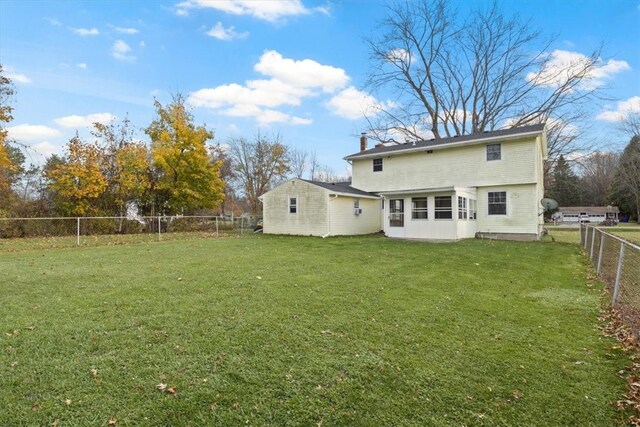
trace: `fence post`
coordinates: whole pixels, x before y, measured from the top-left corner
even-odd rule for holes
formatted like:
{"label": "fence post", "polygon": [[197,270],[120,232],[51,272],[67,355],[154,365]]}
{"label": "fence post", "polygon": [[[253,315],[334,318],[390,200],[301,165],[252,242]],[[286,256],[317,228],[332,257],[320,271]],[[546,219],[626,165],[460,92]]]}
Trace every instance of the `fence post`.
{"label": "fence post", "polygon": [[599,252],[597,267],[596,272],[598,276],[600,273],[602,261],[603,254],[603,250],[605,237],[605,233],[601,233],[600,245]]}
{"label": "fence post", "polygon": [[243,235],[243,230],[244,220],[244,216],[242,216],[241,219],[241,235]]}
{"label": "fence post", "polygon": [[218,239],[219,235],[218,220],[218,219],[217,215],[215,218],[216,226],[216,236]]}
{"label": "fence post", "polygon": [[584,226],[585,230],[584,240],[583,245],[583,246],[586,251],[587,246],[589,230],[589,227],[585,224],[583,225],[581,225],[581,227]]}
{"label": "fence post", "polygon": [[591,260],[593,260],[594,245],[595,241],[596,228],[594,227],[593,226],[592,233],[591,243],[590,256]]}
{"label": "fence post", "polygon": [[620,288],[620,283],[622,271],[625,245],[624,242],[621,242],[621,247],[618,262],[615,284],[612,302],[612,306],[616,305],[619,294]]}
{"label": "fence post", "polygon": [[77,246],[80,246],[80,217],[77,217]]}
{"label": "fence post", "polygon": [[158,239],[160,242],[161,238],[161,218],[162,217],[158,216]]}

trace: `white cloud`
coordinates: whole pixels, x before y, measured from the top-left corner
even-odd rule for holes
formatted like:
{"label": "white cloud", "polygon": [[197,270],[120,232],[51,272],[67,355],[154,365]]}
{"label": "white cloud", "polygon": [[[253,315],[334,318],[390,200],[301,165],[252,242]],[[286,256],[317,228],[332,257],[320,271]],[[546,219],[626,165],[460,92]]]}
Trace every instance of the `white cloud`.
{"label": "white cloud", "polygon": [[405,49],[399,48],[390,51],[386,54],[386,58],[389,62],[407,63],[411,62],[411,53]]}
{"label": "white cloud", "polygon": [[100,34],[98,29],[96,28],[88,28],[90,29],[84,28],[74,28],[70,27],[71,30],[76,34],[82,36],[95,36]]}
{"label": "white cloud", "polygon": [[348,84],[349,78],[343,69],[331,66],[321,64],[315,61],[309,59],[297,60],[286,58],[276,51],[271,50],[264,52],[259,61],[254,67],[255,70],[263,74],[277,79],[285,83],[298,87],[309,88],[320,87],[326,92],[332,92]]}
{"label": "white cloud", "polygon": [[63,24],[58,20],[54,18],[45,18],[46,21],[49,22],[50,25],[55,26],[62,26]]}
{"label": "white cloud", "polygon": [[76,67],[83,69],[87,69],[87,67],[88,67],[86,63],[78,63],[77,62]]}
{"label": "white cloud", "polygon": [[114,26],[112,28],[117,32],[121,34],[126,34],[131,35],[136,34],[140,31],[138,29],[134,28],[130,28]]}
{"label": "white cloud", "polygon": [[242,104],[238,104],[228,109],[220,111],[222,114],[233,117],[253,117],[261,125],[268,125],[274,123],[286,123],[294,125],[307,125],[312,123],[312,120],[290,115],[276,110],[268,109],[264,109],[254,105]]}
{"label": "white cloud", "polygon": [[28,84],[32,82],[32,80],[27,76],[23,74],[19,73],[10,72],[6,72],[5,75],[8,78],[12,81],[17,83]]}
{"label": "white cloud", "polygon": [[110,113],[95,113],[84,116],[76,115],[72,115],[58,118],[53,121],[60,126],[67,128],[73,128],[90,127],[96,122],[106,124],[116,119],[116,116]]}
{"label": "white cloud", "polygon": [[146,46],[145,41],[140,41],[139,44],[140,47],[143,48]]}
{"label": "white cloud", "polygon": [[[527,75],[527,80],[531,81],[535,81],[538,86],[547,87],[556,87],[565,83],[569,77],[581,71],[584,66],[589,63],[590,58],[580,53],[563,50],[555,50],[551,54],[544,68],[538,72],[532,72]],[[626,61],[610,59],[606,63],[602,61],[598,62],[583,82],[583,89],[592,89],[604,85],[606,80],[623,71],[632,69]]]}
{"label": "white cloud", "polygon": [[350,80],[345,71],[339,68],[320,64],[309,59],[299,60],[284,58],[276,51],[266,51],[253,69],[271,78],[265,79],[248,80],[243,84],[232,83],[210,88],[204,88],[191,93],[188,99],[191,105],[213,109],[224,115],[240,117],[254,117],[259,124],[284,123],[299,125],[312,123],[311,119],[299,117],[272,109],[283,105],[300,106],[303,99],[319,94],[313,89],[321,89],[326,92],[334,92],[344,86]]}
{"label": "white cloud", "polygon": [[225,41],[230,41],[230,40],[246,38],[249,34],[248,32],[244,32],[240,33],[236,32],[233,26],[225,28],[221,22],[217,22],[215,26],[210,29],[206,34],[217,39]]}
{"label": "white cloud", "polygon": [[43,141],[36,144],[30,145],[31,149],[44,158],[47,158],[54,154],[59,154],[61,151],[59,147],[47,141]]}
{"label": "white cloud", "polygon": [[596,117],[599,120],[613,122],[617,122],[625,120],[629,114],[636,113],[640,113],[640,96],[635,96],[623,101],[618,102],[616,109],[612,110],[604,111]]}
{"label": "white cloud", "polygon": [[352,86],[343,90],[330,99],[325,105],[333,114],[348,119],[355,120],[363,118],[366,115],[375,115],[378,108],[382,106],[374,97],[367,93],[358,90]]}
{"label": "white cloud", "polygon": [[61,134],[59,130],[42,125],[20,124],[22,125],[11,126],[6,128],[10,137],[19,141],[27,141],[50,138],[61,136]]}
{"label": "white cloud", "polygon": [[[188,9],[209,8],[235,15],[248,15],[253,17],[271,22],[275,22],[285,17],[311,14],[312,10],[305,7],[300,0],[262,0],[258,1],[254,0],[187,0],[177,4],[176,14],[180,16],[184,16],[188,14]],[[316,10],[322,13],[326,13],[326,8],[320,8]]]}
{"label": "white cloud", "polygon": [[129,61],[135,61],[136,57],[128,53],[132,50],[130,46],[125,42],[121,40],[117,40],[112,47],[112,56],[118,60]]}

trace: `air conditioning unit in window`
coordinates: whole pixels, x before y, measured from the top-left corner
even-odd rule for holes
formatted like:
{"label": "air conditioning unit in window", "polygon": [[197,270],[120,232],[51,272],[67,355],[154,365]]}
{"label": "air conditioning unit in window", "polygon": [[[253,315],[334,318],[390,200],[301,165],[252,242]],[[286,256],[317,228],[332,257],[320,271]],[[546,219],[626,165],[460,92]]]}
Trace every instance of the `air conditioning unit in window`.
{"label": "air conditioning unit in window", "polygon": [[354,208],[354,213],[355,215],[359,215],[362,214],[362,209],[360,208]]}

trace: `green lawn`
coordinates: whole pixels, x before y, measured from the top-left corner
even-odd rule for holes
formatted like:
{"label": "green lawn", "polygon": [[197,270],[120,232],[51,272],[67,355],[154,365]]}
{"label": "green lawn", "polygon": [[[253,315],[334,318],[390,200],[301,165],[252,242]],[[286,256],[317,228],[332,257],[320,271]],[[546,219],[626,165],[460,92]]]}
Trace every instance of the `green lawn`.
{"label": "green lawn", "polygon": [[625,392],[625,380],[617,375],[629,362],[597,328],[601,285],[586,280],[586,263],[575,244],[471,241],[435,245],[373,237],[317,239],[257,235],[244,238],[204,239],[94,247],[0,251],[0,425],[106,425],[110,417],[118,426],[161,425],[216,425],[509,426],[610,426],[626,418],[610,406]]}
{"label": "green lawn", "polygon": [[634,228],[626,228],[622,227],[620,228],[605,228],[606,231],[621,237],[637,245],[640,245],[640,227]]}

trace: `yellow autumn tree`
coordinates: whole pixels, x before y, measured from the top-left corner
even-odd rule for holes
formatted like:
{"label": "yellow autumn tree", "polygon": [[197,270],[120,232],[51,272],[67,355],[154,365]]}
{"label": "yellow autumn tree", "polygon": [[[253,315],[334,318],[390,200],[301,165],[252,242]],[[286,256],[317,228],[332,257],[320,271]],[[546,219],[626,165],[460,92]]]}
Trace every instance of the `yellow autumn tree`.
{"label": "yellow autumn tree", "polygon": [[69,141],[67,148],[68,154],[64,162],[56,165],[53,169],[46,172],[46,177],[49,181],[50,190],[55,194],[59,205],[66,214],[84,216],[97,213],[98,209],[95,203],[104,192],[107,187],[107,181],[100,166],[103,161],[103,152],[97,144],[83,142],[77,135]]}
{"label": "yellow autumn tree", "polygon": [[145,131],[151,140],[151,152],[155,175],[155,193],[157,207],[166,213],[181,213],[203,208],[216,208],[224,198],[224,183],[220,176],[221,161],[211,162],[206,143],[213,138],[213,133],[204,126],[195,126],[192,113],[186,108],[183,96],[176,95],[172,103],[165,107],[159,101],[155,102],[157,116]]}
{"label": "yellow autumn tree", "polygon": [[125,118],[120,125],[95,123],[92,133],[102,144],[103,154],[102,169],[107,182],[107,187],[103,200],[103,207],[105,211],[116,213],[120,216],[125,216],[129,202],[140,205],[142,197],[149,188],[150,183],[149,176],[149,159],[148,150],[144,143],[136,140],[128,118]]}
{"label": "yellow autumn tree", "polygon": [[13,108],[9,102],[10,98],[14,95],[14,89],[10,79],[4,75],[3,68],[0,63],[0,211],[8,208],[9,200],[12,194],[11,189],[11,180],[16,168],[9,155],[7,143],[8,133],[3,124],[10,122],[13,119],[12,114]]}

